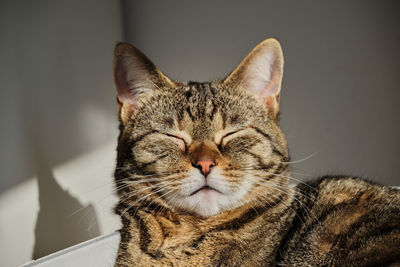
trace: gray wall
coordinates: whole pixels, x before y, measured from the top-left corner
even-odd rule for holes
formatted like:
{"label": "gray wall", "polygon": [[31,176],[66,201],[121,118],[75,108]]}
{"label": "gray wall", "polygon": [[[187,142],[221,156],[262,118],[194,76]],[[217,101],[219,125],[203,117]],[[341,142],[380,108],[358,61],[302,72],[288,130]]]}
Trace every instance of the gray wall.
{"label": "gray wall", "polygon": [[35,174],[35,161],[45,161],[47,165],[54,166],[96,147],[113,135],[114,129],[104,127],[104,121],[94,121],[84,117],[85,111],[91,108],[110,116],[115,116],[115,95],[111,72],[112,68],[112,51],[116,42],[122,40],[122,30],[119,4],[108,1],[71,1],[1,1],[1,40],[1,76],[0,114],[2,122],[1,153],[0,167],[3,177],[0,181],[0,192]]}
{"label": "gray wall", "polygon": [[161,69],[172,77],[181,80],[211,80],[228,74],[257,43],[268,37],[277,37],[282,43],[286,60],[281,101],[281,125],[286,133],[293,160],[299,160],[313,154],[311,158],[293,165],[294,177],[302,179],[325,174],[348,174],[366,177],[387,184],[400,184],[400,178],[397,173],[400,146],[399,107],[398,102],[400,98],[399,57],[400,38],[398,9],[399,1],[192,1],[127,1],[122,1],[126,39],[147,54]]}

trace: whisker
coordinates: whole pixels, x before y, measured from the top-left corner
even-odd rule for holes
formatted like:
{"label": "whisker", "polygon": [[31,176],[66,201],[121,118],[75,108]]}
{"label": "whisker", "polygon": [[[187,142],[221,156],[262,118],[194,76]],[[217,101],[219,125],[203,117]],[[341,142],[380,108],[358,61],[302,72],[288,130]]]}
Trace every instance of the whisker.
{"label": "whisker", "polygon": [[[315,188],[301,180],[293,177],[294,176],[286,175],[278,174],[267,172],[264,174],[269,175],[273,175],[279,177],[287,178],[291,180],[297,181],[299,183],[303,184],[308,187],[315,192],[318,192]],[[254,169],[245,169],[248,170],[255,170],[253,171],[264,170],[262,169],[258,169],[252,168]]]}
{"label": "whisker", "polygon": [[302,162],[311,158],[319,153],[317,150],[316,152],[314,152],[311,154],[301,159],[295,161],[281,162],[283,164],[294,164]]}
{"label": "whisker", "polygon": [[[302,223],[304,223],[304,222],[301,218],[296,211],[296,210],[291,207],[291,203],[282,203],[285,207],[290,209],[290,210],[294,212],[295,216],[297,216]],[[262,195],[262,194],[258,192],[253,192],[259,195],[259,197],[264,198],[268,197],[266,195]],[[276,199],[277,201],[278,197],[277,195],[270,195],[270,197],[273,197],[275,201]],[[272,205],[270,204],[269,204],[270,206]]]}
{"label": "whisker", "polygon": [[[274,189],[280,191],[278,192],[286,193],[288,192],[284,191],[288,189],[284,187],[280,187],[279,185],[275,184],[266,185],[265,183],[255,183],[264,186],[265,186],[268,188]],[[310,208],[309,208],[296,197],[296,195],[293,195],[293,199],[299,203],[306,211],[306,212],[310,214],[318,221],[318,219],[311,210]],[[315,201],[309,197],[302,195],[307,198],[313,202],[315,203]],[[301,195],[301,192],[297,192],[300,193]]]}

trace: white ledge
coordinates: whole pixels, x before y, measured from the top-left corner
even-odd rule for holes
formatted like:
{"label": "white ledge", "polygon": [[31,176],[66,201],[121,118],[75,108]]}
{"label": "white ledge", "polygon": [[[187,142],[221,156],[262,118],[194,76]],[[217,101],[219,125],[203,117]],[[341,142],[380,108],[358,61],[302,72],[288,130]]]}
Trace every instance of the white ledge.
{"label": "white ledge", "polygon": [[120,232],[114,232],[114,233],[98,237],[81,243],[33,261],[23,265],[20,267],[51,267],[65,267],[69,266],[80,267],[94,266],[99,267],[107,267],[114,266],[120,241]]}

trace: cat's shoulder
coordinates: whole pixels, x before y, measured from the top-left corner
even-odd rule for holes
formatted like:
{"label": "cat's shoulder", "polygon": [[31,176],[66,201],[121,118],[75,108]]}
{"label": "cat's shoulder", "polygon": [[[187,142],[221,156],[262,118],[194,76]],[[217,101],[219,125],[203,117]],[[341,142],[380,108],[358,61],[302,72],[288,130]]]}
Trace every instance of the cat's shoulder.
{"label": "cat's shoulder", "polygon": [[277,262],[284,266],[368,266],[376,264],[400,264],[400,190],[388,187],[363,179],[344,176],[325,176],[313,181],[299,184],[296,188],[296,193],[293,203],[296,215],[290,225],[290,229],[282,242]]}
{"label": "cat's shoulder", "polygon": [[298,194],[304,196],[313,196],[314,200],[318,202],[321,205],[335,205],[356,204],[364,206],[372,205],[375,203],[392,205],[400,205],[400,190],[397,188],[385,186],[375,182],[362,178],[348,176],[339,175],[335,176],[324,176],[310,182],[299,184],[297,187]]}

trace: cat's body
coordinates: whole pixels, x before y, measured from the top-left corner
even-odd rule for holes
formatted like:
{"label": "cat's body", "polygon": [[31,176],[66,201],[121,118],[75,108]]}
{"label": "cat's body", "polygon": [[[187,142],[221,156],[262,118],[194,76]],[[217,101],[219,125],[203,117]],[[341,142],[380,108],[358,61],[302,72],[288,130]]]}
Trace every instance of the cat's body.
{"label": "cat's body", "polygon": [[164,75],[138,50],[126,44],[119,44],[115,51],[115,73],[121,122],[117,166],[115,174],[120,202],[116,208],[122,219],[121,240],[116,266],[355,266],[400,264],[400,191],[349,177],[328,177],[293,188],[289,187],[289,158],[284,137],[277,123],[280,87],[283,68],[282,53],[278,41],[269,39],[257,46],[227,78],[209,83],[185,83],[172,81]]}
{"label": "cat's body", "polygon": [[[400,216],[399,204],[400,200],[399,193],[394,190],[365,182],[358,179],[342,177],[327,177],[310,184],[302,185],[297,194],[300,203],[292,198],[282,198],[278,203],[252,208],[244,208],[234,212],[229,212],[208,220],[197,220],[189,216],[175,216],[168,212],[161,212],[150,207],[136,213],[133,211],[125,213],[121,233],[122,240],[117,265],[126,266],[303,266],[385,266],[399,264],[400,258],[399,242],[400,234],[399,228]],[[118,208],[126,209],[123,205]]]}

